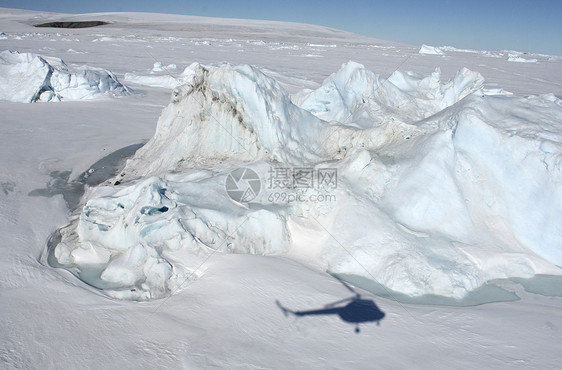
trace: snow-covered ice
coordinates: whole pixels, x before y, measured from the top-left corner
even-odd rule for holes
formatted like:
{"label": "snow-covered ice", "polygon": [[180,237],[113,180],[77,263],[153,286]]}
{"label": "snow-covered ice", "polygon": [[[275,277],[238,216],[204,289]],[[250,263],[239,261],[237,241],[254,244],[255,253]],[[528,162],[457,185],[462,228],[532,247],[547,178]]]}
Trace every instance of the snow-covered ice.
{"label": "snow-covered ice", "polygon": [[79,100],[90,99],[105,93],[110,93],[116,96],[128,94],[128,89],[118,81],[117,77],[109,71],[99,68],[85,66],[69,67],[59,58],[49,57],[28,53],[20,53],[16,51],[6,50],[0,53],[0,100],[15,102],[28,103],[42,101]]}

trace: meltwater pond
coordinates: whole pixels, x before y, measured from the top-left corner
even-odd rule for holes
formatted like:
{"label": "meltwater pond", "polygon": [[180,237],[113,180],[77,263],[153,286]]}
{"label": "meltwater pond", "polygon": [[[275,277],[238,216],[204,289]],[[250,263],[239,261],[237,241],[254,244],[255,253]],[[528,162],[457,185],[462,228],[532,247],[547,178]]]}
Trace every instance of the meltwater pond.
{"label": "meltwater pond", "polygon": [[410,296],[391,290],[372,280],[357,275],[345,274],[331,274],[339,279],[343,280],[378,296],[397,301],[401,303],[431,305],[458,306],[464,307],[469,306],[475,306],[488,303],[518,301],[520,298],[513,290],[518,290],[516,286],[520,286],[527,292],[547,296],[553,296],[562,297],[562,276],[542,275],[537,275],[531,278],[525,279],[521,278],[499,279],[493,280],[478,288],[469,292],[466,296],[461,299],[456,299],[449,297],[434,295],[426,295],[414,297]]}

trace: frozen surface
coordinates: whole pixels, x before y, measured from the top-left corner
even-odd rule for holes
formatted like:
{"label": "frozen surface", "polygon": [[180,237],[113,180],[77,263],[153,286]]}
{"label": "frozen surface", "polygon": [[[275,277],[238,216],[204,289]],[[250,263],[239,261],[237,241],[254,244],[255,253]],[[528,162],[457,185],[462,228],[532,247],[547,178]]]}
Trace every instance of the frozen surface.
{"label": "frozen surface", "polygon": [[[319,26],[288,23],[134,13],[71,15],[0,9],[0,41],[3,49],[62,59],[69,68],[86,65],[111,71],[122,82],[126,75],[179,78],[188,67],[187,85],[196,77],[205,91],[175,86],[158,87],[129,81],[135,93],[120,98],[67,101],[63,104],[21,104],[0,101],[0,296],[0,367],[11,368],[351,368],[514,368],[558,368],[562,304],[558,290],[560,247],[560,110],[562,57],[511,51],[482,51],[440,46],[445,55],[419,54],[420,46],[398,44]],[[270,172],[288,168],[337,169],[338,186],[318,189],[268,189]],[[262,178],[260,194],[248,204],[234,202],[226,193],[231,168],[250,167]],[[373,321],[359,322],[360,332],[355,334],[353,320],[344,321],[346,302],[355,302],[358,294],[386,314],[378,326]],[[176,141],[186,159],[166,160],[166,144],[187,133],[222,142],[193,149]],[[37,29],[31,25],[59,20],[104,20],[111,24],[87,29]],[[132,153],[127,148],[150,140],[151,144],[131,158],[124,175],[115,157]],[[380,295],[355,288],[353,293],[325,272],[350,272],[349,280]],[[209,112],[242,137],[250,140],[237,144],[219,131]],[[60,259],[76,257],[79,263],[56,269],[56,258],[46,247],[60,245]],[[285,316],[275,301],[287,309],[302,312],[327,308],[322,315]],[[470,307],[442,306],[459,296],[458,305],[516,299]],[[537,63],[509,62],[510,56],[533,60]],[[291,138],[307,144],[290,147]],[[437,299],[422,292],[449,295]],[[519,278],[491,280],[499,275]],[[191,128],[179,115],[191,118]]]}
{"label": "frozen surface", "polygon": [[16,51],[6,50],[0,53],[0,100],[15,102],[26,103],[41,101],[81,100],[94,98],[102,94],[109,93],[115,96],[128,94],[128,89],[120,83],[115,75],[109,71],[99,68],[85,66],[69,67],[59,58],[49,57],[28,53],[20,53]]}

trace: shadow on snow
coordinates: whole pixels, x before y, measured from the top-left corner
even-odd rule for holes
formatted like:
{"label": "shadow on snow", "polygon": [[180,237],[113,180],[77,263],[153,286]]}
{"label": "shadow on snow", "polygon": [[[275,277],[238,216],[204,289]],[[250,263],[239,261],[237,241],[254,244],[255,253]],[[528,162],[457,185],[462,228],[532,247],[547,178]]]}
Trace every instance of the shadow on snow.
{"label": "shadow on snow", "polygon": [[85,186],[95,186],[115,176],[122,168],[126,160],[145,144],[143,143],[126,146],[102,158],[92,165],[88,170],[84,172],[75,180],[70,180],[71,171],[53,171],[49,174],[51,179],[46,188],[36,189],[30,192],[28,196],[39,196],[50,197],[61,194],[66,202],[67,208],[71,211],[75,211],[78,206],[85,191]]}
{"label": "shadow on snow", "polygon": [[292,315],[299,317],[313,315],[338,315],[344,321],[355,325],[355,332],[359,334],[360,330],[359,325],[363,323],[376,322],[378,326],[381,320],[385,317],[385,313],[379,309],[373,300],[362,298],[360,294],[356,292],[353,288],[342,280],[336,277],[354,296],[330,303],[319,309],[303,310],[298,311],[289,309],[285,307],[276,299],[277,306],[281,309],[285,316]]}

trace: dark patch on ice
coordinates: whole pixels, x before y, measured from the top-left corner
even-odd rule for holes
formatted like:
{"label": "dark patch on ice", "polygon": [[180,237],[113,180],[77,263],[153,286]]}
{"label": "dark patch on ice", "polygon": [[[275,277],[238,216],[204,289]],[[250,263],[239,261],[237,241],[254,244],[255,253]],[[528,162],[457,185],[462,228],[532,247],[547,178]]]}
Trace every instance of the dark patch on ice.
{"label": "dark patch on ice", "polygon": [[36,27],[64,28],[88,28],[93,27],[110,24],[109,22],[99,21],[56,21],[54,22],[50,22],[34,25]]}
{"label": "dark patch on ice", "polygon": [[104,157],[95,163],[86,171],[81,174],[74,180],[70,180],[71,171],[52,171],[49,175],[51,178],[46,188],[32,190],[28,195],[31,196],[38,196],[51,197],[57,195],[62,195],[69,210],[73,211],[77,209],[85,190],[85,186],[96,186],[117,175],[124,165],[126,160],[134,154],[144,143],[130,145],[118,150]]}
{"label": "dark patch on ice", "polygon": [[7,195],[15,190],[16,185],[15,183],[11,181],[6,181],[8,182],[4,182],[0,183],[0,187],[4,193],[6,195]]}
{"label": "dark patch on ice", "polygon": [[71,171],[53,171],[48,174],[51,178],[46,188],[32,190],[28,195],[31,196],[38,196],[51,197],[57,195],[62,194],[69,209],[76,204],[76,197],[77,195],[79,200],[84,191],[84,185],[73,181],[69,182]]}
{"label": "dark patch on ice", "polygon": [[164,206],[159,208],[157,207],[145,206],[140,209],[141,214],[150,215],[148,216],[152,215],[166,212],[169,210],[168,207]]}

